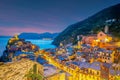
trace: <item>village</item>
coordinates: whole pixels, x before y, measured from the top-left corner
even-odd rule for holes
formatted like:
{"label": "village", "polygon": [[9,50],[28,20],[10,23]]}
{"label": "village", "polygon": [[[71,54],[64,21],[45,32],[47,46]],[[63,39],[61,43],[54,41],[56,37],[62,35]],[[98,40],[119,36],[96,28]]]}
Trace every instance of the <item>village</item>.
{"label": "village", "polygon": [[0,80],[120,80],[120,0],[0,0]]}
{"label": "village", "polygon": [[[109,28],[110,27],[106,26],[105,27],[104,31],[101,31],[97,34],[91,34],[86,36],[82,35],[78,35],[77,39],[78,41],[78,43],[74,45],[70,44],[69,45],[65,45],[62,43],[60,43],[60,46],[54,49],[50,50],[41,50],[35,45],[29,42],[27,42],[24,40],[19,39],[17,35],[10,39],[9,41],[9,45],[7,45],[7,49],[8,48],[10,52],[16,52],[11,54],[10,53],[9,57],[12,62],[12,64],[10,63],[9,65],[15,67],[17,63],[22,60],[23,63],[25,65],[23,61],[25,61],[29,62],[30,59],[30,61],[31,62],[26,64],[28,64],[32,63],[31,67],[31,69],[34,64],[37,64],[37,74],[41,74],[39,75],[43,76],[43,80],[119,80],[120,78],[120,42],[116,40],[115,39],[113,35],[108,34]],[[46,61],[44,62],[46,63],[41,63],[39,58],[41,58]],[[31,77],[27,78],[22,75],[25,80],[31,80]],[[19,70],[14,70],[19,72],[16,73],[21,73],[21,71],[22,69],[15,68]],[[5,70],[10,70],[5,68],[0,70],[1,75],[4,71],[1,70],[7,69]],[[12,77],[13,76],[8,75],[7,79],[11,79]],[[24,72],[25,73],[30,74],[28,73],[30,69]],[[10,46],[12,45],[14,41],[15,43],[15,45]],[[1,76],[1,80],[4,76]],[[32,62],[31,60],[35,61],[36,62]],[[28,67],[27,65],[26,69]],[[8,78],[9,76],[11,77],[9,78]]]}
{"label": "village", "polygon": [[[79,35],[78,38],[78,43],[77,45],[69,46],[64,46],[64,44],[60,43],[60,47],[58,48],[57,49],[56,55],[55,59],[59,59],[62,64],[67,66],[73,69],[73,74],[74,76],[76,72],[76,76],[70,79],[71,80],[75,80],[73,79],[80,80],[117,80],[116,77],[120,77],[120,44],[119,40],[115,40],[115,37],[110,34],[109,33],[109,27],[107,26],[106,25],[104,31],[97,32],[99,33],[97,34],[91,34],[86,36],[82,35]],[[81,41],[80,39],[81,37]],[[77,69],[77,73],[76,71]]]}

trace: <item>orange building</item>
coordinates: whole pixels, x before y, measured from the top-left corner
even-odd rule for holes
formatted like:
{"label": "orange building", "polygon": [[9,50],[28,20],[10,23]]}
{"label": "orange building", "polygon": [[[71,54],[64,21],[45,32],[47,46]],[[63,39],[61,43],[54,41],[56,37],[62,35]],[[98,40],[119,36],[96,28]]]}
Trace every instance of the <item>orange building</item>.
{"label": "orange building", "polygon": [[97,40],[99,40],[101,42],[111,42],[112,40],[112,36],[109,34],[107,34],[101,31],[101,33],[100,31],[97,35]]}
{"label": "orange building", "polygon": [[92,35],[94,34],[87,36],[82,36],[82,43],[87,44],[89,44],[94,47],[95,46],[100,46],[98,47],[103,48],[107,46],[111,46],[110,42],[112,42],[112,36],[101,31],[102,32],[97,33],[99,34],[96,34]]}

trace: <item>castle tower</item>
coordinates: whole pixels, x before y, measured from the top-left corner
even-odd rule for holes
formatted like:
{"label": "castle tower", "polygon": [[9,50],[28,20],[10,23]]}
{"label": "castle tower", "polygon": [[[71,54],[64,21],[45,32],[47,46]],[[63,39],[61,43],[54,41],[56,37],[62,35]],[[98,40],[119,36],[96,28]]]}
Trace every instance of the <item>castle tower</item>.
{"label": "castle tower", "polygon": [[63,45],[63,43],[59,43],[61,44],[58,46],[62,47]]}
{"label": "castle tower", "polygon": [[110,28],[106,25],[104,29],[104,32],[107,33],[108,33],[109,29]]}

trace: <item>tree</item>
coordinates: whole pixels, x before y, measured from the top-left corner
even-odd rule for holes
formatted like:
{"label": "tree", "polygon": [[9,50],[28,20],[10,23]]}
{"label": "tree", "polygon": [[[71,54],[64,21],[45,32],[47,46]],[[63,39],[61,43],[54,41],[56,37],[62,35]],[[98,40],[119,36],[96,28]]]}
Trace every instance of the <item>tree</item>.
{"label": "tree", "polygon": [[33,69],[31,69],[27,75],[24,76],[27,77],[28,80],[43,80],[43,76],[41,74],[37,73],[37,64],[35,64],[33,65]]}

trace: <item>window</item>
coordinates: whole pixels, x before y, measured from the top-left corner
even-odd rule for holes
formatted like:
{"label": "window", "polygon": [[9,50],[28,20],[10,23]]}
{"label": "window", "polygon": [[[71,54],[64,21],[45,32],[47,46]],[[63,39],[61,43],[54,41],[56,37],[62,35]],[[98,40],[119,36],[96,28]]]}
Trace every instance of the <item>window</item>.
{"label": "window", "polygon": [[102,36],[102,34],[99,35]]}
{"label": "window", "polygon": [[97,70],[97,75],[99,75],[99,72]]}

